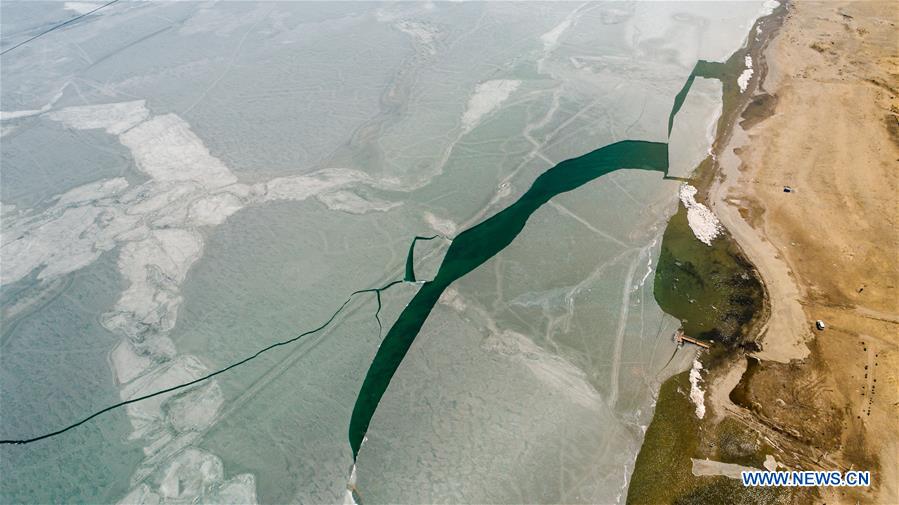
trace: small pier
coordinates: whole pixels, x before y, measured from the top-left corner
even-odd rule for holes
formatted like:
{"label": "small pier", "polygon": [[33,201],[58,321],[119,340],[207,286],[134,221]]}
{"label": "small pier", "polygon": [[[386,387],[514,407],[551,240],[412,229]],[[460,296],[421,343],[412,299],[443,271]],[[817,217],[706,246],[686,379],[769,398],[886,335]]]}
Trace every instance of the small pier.
{"label": "small pier", "polygon": [[678,329],[674,336],[674,340],[677,342],[678,346],[682,346],[686,343],[689,343],[705,349],[709,349],[710,345],[709,344],[685,335],[681,329]]}

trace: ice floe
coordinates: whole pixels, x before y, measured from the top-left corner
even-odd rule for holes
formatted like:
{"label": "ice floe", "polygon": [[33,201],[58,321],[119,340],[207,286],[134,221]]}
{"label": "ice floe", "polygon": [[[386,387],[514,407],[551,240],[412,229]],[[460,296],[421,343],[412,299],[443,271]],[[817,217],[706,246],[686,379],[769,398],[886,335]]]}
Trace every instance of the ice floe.
{"label": "ice floe", "polygon": [[[177,431],[197,430],[209,427],[224,399],[216,382],[209,381],[185,392],[169,393],[127,405],[126,409],[134,429],[131,438],[136,439],[146,438],[154,432],[178,427]],[[131,399],[181,384],[198,378],[208,373],[208,369],[195,356],[181,355],[143,375],[129,383],[121,390],[122,399]],[[166,402],[171,397],[179,398],[188,397],[187,404]],[[174,426],[165,423],[166,419],[171,421],[176,417]],[[203,392],[204,388],[213,392]]]}
{"label": "ice floe", "polygon": [[[173,114],[153,116],[143,100],[118,103],[71,107],[51,112],[47,117],[74,129],[103,129],[130,150],[137,168],[149,176],[149,181],[133,186],[120,177],[85,184],[52,198],[50,206],[40,211],[21,211],[5,204],[1,243],[4,261],[0,276],[2,285],[17,281],[34,272],[39,280],[47,282],[92,264],[103,253],[119,247],[118,267],[127,285],[113,307],[100,318],[102,326],[124,339],[108,356],[123,399],[135,398],[199,378],[210,371],[198,357],[179,353],[169,336],[182,302],[181,287],[191,267],[203,255],[204,243],[200,228],[218,225],[243,207],[278,200],[303,200],[315,196],[331,208],[354,213],[389,210],[400,203],[362,197],[350,190],[356,184],[393,189],[396,181],[375,181],[361,171],[330,167],[304,176],[284,177],[253,185],[241,184],[224,163],[212,155],[183,119]],[[133,428],[131,438],[143,442],[148,458],[135,475],[135,487],[123,501],[130,503],[186,501],[251,503],[255,501],[255,483],[251,474],[222,480],[220,459],[185,446],[192,440],[187,434],[202,432],[214,423],[225,399],[214,379],[194,387],[131,404],[125,407]],[[168,464],[167,472],[156,480],[156,489],[141,480]]]}
{"label": "ice floe", "polygon": [[[93,185],[89,188],[77,188],[59,197],[58,202],[40,216],[18,215],[5,218],[0,245],[3,251],[4,263],[0,273],[0,283],[7,284],[21,279],[38,268],[38,279],[47,279],[66,274],[87,266],[99,257],[103,252],[112,248],[114,243],[112,237],[130,228],[135,223],[124,223],[122,210],[106,207],[111,194],[102,195],[96,204],[86,204],[79,200],[87,194],[105,190],[113,194],[123,189],[119,180],[113,179],[102,185]],[[116,221],[122,226],[109,226]]]}
{"label": "ice floe", "polygon": [[[127,336],[132,340],[146,345],[145,334],[170,331],[174,326],[178,309],[182,301],[179,288],[189,269],[202,253],[203,242],[199,232],[183,229],[160,229],[151,231],[146,239],[125,243],[120,253],[118,266],[129,285],[123,293],[111,312],[104,314],[103,325]],[[153,350],[166,354],[161,348]]]}
{"label": "ice floe", "polygon": [[245,206],[239,197],[231,193],[223,192],[206,197],[195,201],[190,205],[188,217],[199,225],[217,225],[222,223],[231,215]]}
{"label": "ice floe", "polygon": [[696,188],[687,184],[681,184],[679,191],[680,200],[687,210],[687,215],[688,223],[696,238],[707,245],[711,245],[713,239],[717,237],[721,231],[721,225],[714,213],[706,206],[696,201],[695,196],[697,192]]}
{"label": "ice floe", "polygon": [[127,383],[139,376],[153,363],[148,355],[138,355],[129,341],[123,340],[114,348],[109,357],[116,379],[119,384]]}
{"label": "ice floe", "polygon": [[130,149],[139,169],[158,181],[196,181],[210,189],[235,183],[237,179],[221,161],[211,155],[201,141],[190,129],[186,122],[174,114],[159,115],[131,128],[120,136],[121,143]]}
{"label": "ice floe", "polygon": [[113,135],[119,135],[148,118],[150,113],[146,107],[144,99],[135,101],[83,106],[75,106],[52,112],[48,115],[51,119],[61,122],[72,128],[79,129],[103,129]]}
{"label": "ice floe", "polygon": [[705,415],[704,392],[700,386],[700,382],[702,382],[701,372],[703,368],[701,362],[697,359],[693,361],[693,365],[689,375],[689,380],[691,385],[690,398],[695,406],[695,414],[699,419],[703,419]]}
{"label": "ice floe", "polygon": [[141,483],[118,503],[123,504],[137,504],[142,505],[176,503],[224,503],[243,504],[256,503],[255,480],[251,474],[241,474],[225,480],[222,462],[218,457],[201,450],[189,448],[178,454],[162,471],[155,473],[151,479],[152,486],[147,483]]}

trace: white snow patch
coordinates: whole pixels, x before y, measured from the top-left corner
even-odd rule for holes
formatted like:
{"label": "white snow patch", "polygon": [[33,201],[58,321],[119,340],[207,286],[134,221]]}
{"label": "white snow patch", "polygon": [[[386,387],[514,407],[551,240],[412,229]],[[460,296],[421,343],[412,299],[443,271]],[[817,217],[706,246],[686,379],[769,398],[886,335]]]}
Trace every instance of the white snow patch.
{"label": "white snow patch", "polygon": [[45,106],[40,109],[35,109],[15,111],[0,111],[0,121],[3,121],[36,115],[40,114],[49,110],[49,106]]}
{"label": "white snow patch", "polygon": [[405,20],[395,24],[396,28],[412,37],[414,41],[422,46],[430,54],[436,54],[436,50],[435,43],[440,32],[433,26],[427,24]]}
{"label": "white snow patch", "polygon": [[462,117],[463,130],[467,132],[472,130],[480,121],[485,116],[489,114],[499,107],[520,85],[522,81],[516,80],[491,80],[479,84],[470,98],[468,104],[467,109]]}
{"label": "white snow patch", "polygon": [[145,106],[145,100],[83,106],[74,106],[50,113],[49,118],[61,122],[72,128],[79,129],[104,129],[112,135],[118,135],[123,133],[149,117],[149,111]]}
{"label": "white snow patch", "polygon": [[354,497],[353,493],[355,489],[357,478],[357,469],[355,464],[353,464],[346,488],[346,491],[344,496],[343,505],[358,505]]}
{"label": "white snow patch", "polygon": [[244,205],[240,198],[228,192],[218,193],[195,201],[191,204],[188,215],[191,220],[199,225],[217,225],[222,223],[231,215],[241,209]]}
{"label": "white snow patch", "polygon": [[[60,89],[51,99],[48,103],[44,105],[39,109],[12,111],[0,111],[0,121],[10,120],[42,114],[50,110],[62,96],[68,84],[68,82],[60,88]],[[4,128],[4,136],[6,132],[6,128]]]}
{"label": "white snow patch", "polygon": [[703,366],[697,358],[693,363],[693,366],[689,374],[689,378],[691,386],[690,397],[695,406],[695,414],[699,419],[703,419],[705,414],[704,393],[699,384],[702,380],[701,373]]}
{"label": "white snow patch", "polygon": [[[87,205],[69,207],[57,204],[49,209],[46,216],[14,216],[4,220],[5,225],[0,240],[4,260],[0,275],[0,283],[7,284],[20,280],[34,270],[43,267],[38,274],[38,279],[48,279],[75,271],[88,265],[98,258],[103,252],[115,246],[108,238],[123,230],[131,228],[134,223],[122,223],[123,215],[120,210]],[[104,222],[121,222],[122,227],[105,226]],[[59,198],[66,201],[68,196],[64,195]],[[73,192],[77,192],[82,188],[76,188]]]}
{"label": "white snow patch", "polygon": [[425,211],[424,216],[425,220],[431,228],[446,237],[451,237],[455,232],[457,228],[456,223],[451,220],[439,217],[430,212]]}
{"label": "white snow patch", "polygon": [[64,9],[73,11],[79,14],[86,14],[101,6],[102,4],[86,2],[65,2],[63,6]]}
{"label": "white snow patch", "polygon": [[180,287],[190,267],[201,255],[203,248],[202,238],[198,232],[181,229],[159,229],[153,231],[143,240],[126,243],[120,253],[118,266],[129,285],[116,304],[112,312],[104,315],[103,322],[108,329],[118,331],[136,340],[148,329],[165,332],[173,329],[181,301]]}
{"label": "white snow patch", "polygon": [[136,487],[118,503],[144,505],[166,503],[234,503],[249,504],[258,503],[255,491],[255,480],[252,474],[239,474],[225,481],[222,460],[211,454],[196,448],[188,448],[175,456],[164,469],[156,473],[148,483],[142,483]]}
{"label": "white snow patch", "polygon": [[695,196],[697,192],[696,188],[687,184],[681,184],[679,192],[680,199],[687,210],[688,223],[691,229],[698,240],[710,246],[713,239],[717,237],[721,231],[721,227],[720,223],[712,211],[704,205],[695,200]]}
{"label": "white snow patch", "polygon": [[556,47],[562,34],[572,26],[573,22],[573,18],[569,16],[558,24],[551,30],[543,34],[540,38],[544,45],[544,50],[550,50]]}
{"label": "white snow patch", "polygon": [[152,363],[149,357],[137,354],[132,346],[127,340],[122,340],[110,354],[109,358],[111,366],[116,374],[116,379],[119,384],[124,384],[129,382],[143,373]]}
{"label": "white snow patch", "polygon": [[650,275],[653,271],[652,266],[652,254],[651,250],[657,242],[655,238],[647,248],[647,254],[648,258],[647,265],[647,271],[646,271],[638,285],[633,288],[633,291],[636,291],[644,286],[646,281]]}
{"label": "white snow patch", "polygon": [[370,182],[370,177],[362,171],[342,168],[330,168],[318,171],[308,175],[275,178],[262,185],[257,185],[263,194],[266,201],[279,200],[301,200],[357,182]]}
{"label": "white snow patch", "polygon": [[745,92],[747,90],[749,82],[753,74],[753,64],[751,56],[747,55],[745,58],[746,69],[742,72],[737,81],[740,88],[741,92]]}
{"label": "white snow patch", "polygon": [[353,214],[363,214],[374,211],[379,212],[385,212],[402,205],[402,202],[390,202],[374,198],[365,198],[352,191],[344,190],[339,190],[331,192],[319,194],[316,198],[331,210],[337,210]]}
{"label": "white snow patch", "polygon": [[236,183],[237,179],[220,160],[212,156],[199,138],[190,129],[189,125],[174,113],[155,117],[140,124],[121,134],[120,141],[131,150],[138,168],[155,179],[161,181],[196,181],[209,189]]}
{"label": "white snow patch", "polygon": [[468,306],[465,301],[455,288],[449,286],[443,293],[438,300],[443,305],[450,307],[460,313],[464,312]]}
{"label": "white snow patch", "polygon": [[775,0],[766,0],[763,4],[761,8],[759,13],[759,17],[767,16],[773,13],[775,9],[781,5],[779,1]]}
{"label": "white snow patch", "polygon": [[120,193],[128,187],[128,182],[123,178],[119,177],[117,178],[109,179],[83,185],[56,197],[57,205],[64,206],[89,202],[109,197]]}
{"label": "white snow patch", "polygon": [[[135,398],[196,379],[208,373],[207,369],[195,356],[185,356],[177,357],[163,366],[154,369],[124,386],[120,393],[122,400]],[[163,405],[167,399],[178,393],[174,392],[130,404],[125,407],[134,429],[130,439],[143,438],[151,432],[165,429],[163,422],[164,418]],[[218,387],[214,381],[198,387],[183,394],[190,394],[205,388]],[[219,395],[219,401],[211,407],[217,409],[223,401],[223,396]]]}

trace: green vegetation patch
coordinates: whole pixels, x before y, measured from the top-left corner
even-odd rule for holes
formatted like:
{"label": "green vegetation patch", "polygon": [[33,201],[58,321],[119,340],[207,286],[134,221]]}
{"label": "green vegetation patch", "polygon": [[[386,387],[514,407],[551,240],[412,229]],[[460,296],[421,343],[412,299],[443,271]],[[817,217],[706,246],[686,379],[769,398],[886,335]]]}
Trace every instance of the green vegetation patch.
{"label": "green vegetation patch", "polygon": [[693,487],[692,464],[690,459],[696,451],[699,442],[698,437],[699,424],[694,412],[694,408],[686,394],[690,388],[688,372],[684,372],[670,378],[661,386],[653,419],[645,435],[643,444],[637,458],[629,486],[627,500],[627,504],[654,504],[671,503],[673,497],[687,494]]}
{"label": "green vegetation patch", "polygon": [[731,348],[743,343],[753,320],[761,311],[764,303],[764,288],[756,273],[731,238],[725,235],[717,237],[710,247],[696,239],[689,227],[686,209],[681,205],[669,223],[664,234],[655,281],[654,294],[657,302],[664,311],[681,320],[684,331],[689,336],[722,343]]}
{"label": "green vegetation patch", "polygon": [[[694,407],[688,396],[690,387],[688,371],[671,377],[661,387],[653,420],[646,433],[628,489],[627,503],[635,505],[682,505],[781,504],[804,503],[813,500],[815,489],[797,488],[745,488],[739,480],[721,476],[693,476],[691,458],[708,458],[755,466],[760,466],[766,447],[756,444],[753,434],[734,421],[726,421],[716,425],[710,420],[701,421],[695,416]],[[703,454],[700,445],[700,434],[705,438],[719,441],[720,447],[711,454]],[[738,454],[740,458],[721,457],[726,454]]]}

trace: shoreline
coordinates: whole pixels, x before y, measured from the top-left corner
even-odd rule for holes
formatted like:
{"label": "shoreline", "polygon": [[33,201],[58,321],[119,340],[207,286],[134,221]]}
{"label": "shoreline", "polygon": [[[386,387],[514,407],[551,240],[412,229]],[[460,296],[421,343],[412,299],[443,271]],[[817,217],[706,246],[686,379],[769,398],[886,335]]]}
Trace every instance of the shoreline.
{"label": "shoreline", "polygon": [[[734,363],[743,362],[744,349],[752,350],[768,320],[771,306],[770,293],[758,268],[751,263],[742,243],[732,233],[727,223],[721,222],[725,227],[710,245],[699,244],[703,249],[697,249],[699,263],[712,262],[712,256],[727,250],[736,270],[741,270],[758,281],[761,296],[749,319],[740,323],[731,341],[725,340],[708,352],[697,352],[696,360],[705,377],[698,377],[705,386],[705,406],[710,407],[701,420],[697,417],[698,407],[689,393],[696,387],[697,377],[691,377],[691,370],[681,372],[665,380],[659,391],[654,413],[630,477],[627,503],[649,503],[670,502],[679,498],[716,498],[726,502],[741,496],[746,491],[726,478],[711,474],[702,481],[691,473],[692,457],[708,450],[700,432],[700,424],[706,424],[709,419],[721,420],[720,405],[715,405],[714,386],[722,370],[730,370]],[[722,102],[719,116],[713,127],[714,137],[709,154],[692,173],[687,182],[696,189],[696,200],[715,211],[711,204],[721,170],[720,161],[742,116],[767,73],[764,51],[777,34],[790,8],[785,1],[767,14],[756,19],[749,29],[743,47],[734,52],[723,65],[725,77],[722,81]],[[693,314],[678,313],[677,308],[660,303],[665,311],[684,322]],[[680,204],[678,210],[669,222],[666,234],[673,229],[685,208]],[[759,497],[771,501],[782,495],[778,490],[765,490]],[[746,76],[745,62],[751,58],[753,70],[747,81],[737,83]],[[728,462],[760,466],[760,461],[750,461],[744,458]],[[741,372],[728,374],[733,385],[743,376]],[[660,257],[658,277],[664,263]],[[712,272],[706,270],[699,273],[708,275]],[[695,236],[688,239],[700,243]],[[701,310],[710,311],[705,305]]]}

